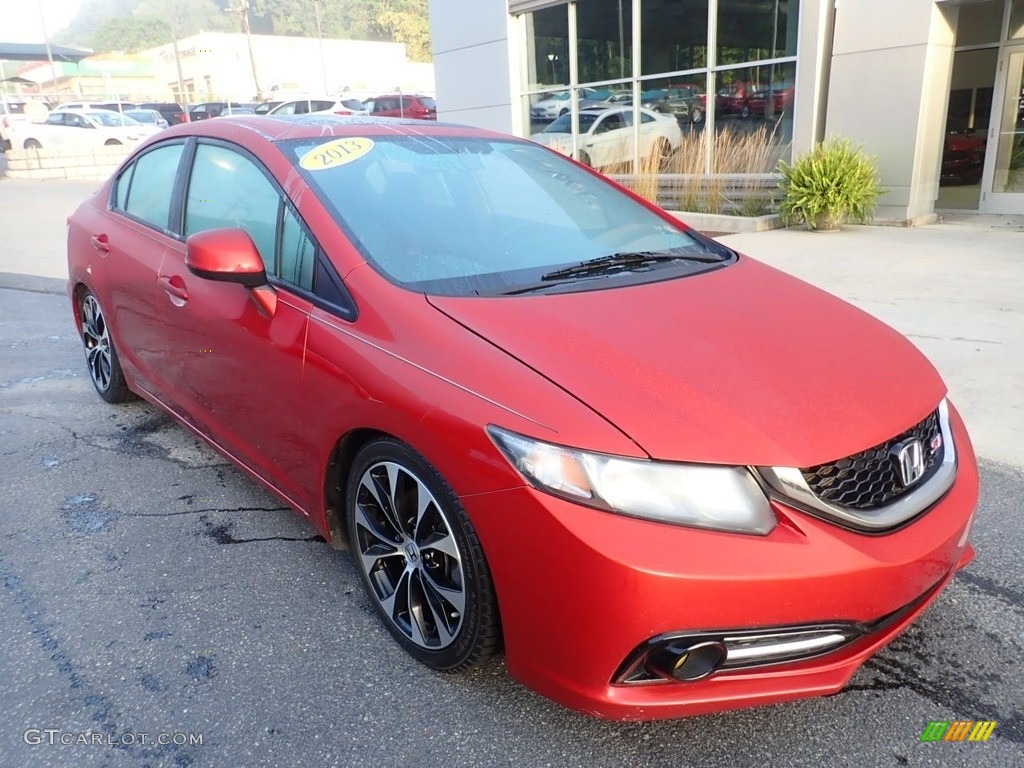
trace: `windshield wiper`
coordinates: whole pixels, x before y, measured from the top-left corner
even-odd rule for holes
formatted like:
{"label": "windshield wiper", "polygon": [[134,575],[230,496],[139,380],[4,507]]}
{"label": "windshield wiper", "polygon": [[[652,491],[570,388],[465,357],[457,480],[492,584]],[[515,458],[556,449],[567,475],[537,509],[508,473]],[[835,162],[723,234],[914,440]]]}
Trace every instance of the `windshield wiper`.
{"label": "windshield wiper", "polygon": [[661,251],[639,251],[621,252],[587,260],[578,264],[553,271],[543,275],[540,280],[554,280],[602,273],[620,267],[639,266],[661,262],[684,261],[703,263],[719,263],[726,261],[729,257],[709,252],[699,253],[684,249],[672,249]]}

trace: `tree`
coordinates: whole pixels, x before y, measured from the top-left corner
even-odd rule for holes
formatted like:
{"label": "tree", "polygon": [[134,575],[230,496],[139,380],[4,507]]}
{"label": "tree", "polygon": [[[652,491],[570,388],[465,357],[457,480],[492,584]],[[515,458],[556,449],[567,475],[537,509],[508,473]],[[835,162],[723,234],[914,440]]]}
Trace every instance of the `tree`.
{"label": "tree", "polygon": [[144,16],[131,16],[126,18],[109,20],[101,25],[92,38],[91,47],[98,52],[118,51],[134,52],[171,42],[172,37],[169,25],[161,19]]}

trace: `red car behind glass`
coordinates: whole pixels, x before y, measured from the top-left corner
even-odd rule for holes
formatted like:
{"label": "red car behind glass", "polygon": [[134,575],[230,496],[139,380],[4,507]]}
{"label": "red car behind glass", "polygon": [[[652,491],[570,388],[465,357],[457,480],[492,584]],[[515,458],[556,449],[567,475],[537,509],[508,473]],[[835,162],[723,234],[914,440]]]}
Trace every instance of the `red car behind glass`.
{"label": "red car behind glass", "polygon": [[530,142],[470,128],[391,119],[249,116],[170,127],[141,147],[68,220],[69,293],[94,389],[111,404],[138,395],[171,413],[307,518],[332,545],[351,549],[367,598],[396,642],[430,668],[455,672],[479,665],[503,646],[510,675],[566,706],[604,717],[632,719],[675,717],[838,692],[861,664],[915,620],[974,554],[968,538],[978,494],[977,466],[966,431],[936,371],[906,338],[840,300],[727,248],[581,165]]}
{"label": "red car behind glass", "polygon": [[421,95],[405,94],[392,94],[377,97],[366,102],[371,115],[375,117],[395,117],[428,120],[437,120],[436,101],[431,97]]}

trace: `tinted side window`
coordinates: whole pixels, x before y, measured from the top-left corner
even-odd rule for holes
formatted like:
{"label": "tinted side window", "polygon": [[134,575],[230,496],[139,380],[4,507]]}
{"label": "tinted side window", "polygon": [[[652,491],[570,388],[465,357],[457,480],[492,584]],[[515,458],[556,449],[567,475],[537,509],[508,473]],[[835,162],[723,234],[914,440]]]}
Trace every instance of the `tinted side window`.
{"label": "tinted side window", "polygon": [[240,228],[246,231],[254,241],[267,267],[272,270],[274,264],[276,223],[281,202],[277,191],[260,169],[250,160],[238,152],[216,145],[200,144],[197,148],[185,204],[185,235],[220,228]]}
{"label": "tinted side window", "polygon": [[[125,211],[163,230],[167,230],[174,182],[184,145],[180,143],[159,147],[142,155],[135,161],[130,186],[124,206]],[[121,184],[127,177],[127,173],[121,176]],[[121,191],[119,186],[118,197],[120,201]]]}
{"label": "tinted side window", "polygon": [[308,290],[313,290],[313,272],[316,259],[316,246],[290,209],[286,208],[282,223],[280,242],[280,262],[276,270],[277,275],[282,279]]}

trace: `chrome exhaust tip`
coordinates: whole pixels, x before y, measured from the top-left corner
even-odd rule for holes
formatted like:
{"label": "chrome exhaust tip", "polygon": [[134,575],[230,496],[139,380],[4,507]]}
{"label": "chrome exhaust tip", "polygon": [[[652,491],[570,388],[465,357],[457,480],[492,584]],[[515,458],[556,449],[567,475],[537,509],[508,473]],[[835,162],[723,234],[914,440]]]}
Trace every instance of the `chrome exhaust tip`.
{"label": "chrome exhaust tip", "polygon": [[647,656],[644,666],[649,674],[662,678],[688,682],[704,678],[714,673],[725,662],[727,651],[725,644],[717,639],[694,643],[690,643],[677,641],[658,646]]}

